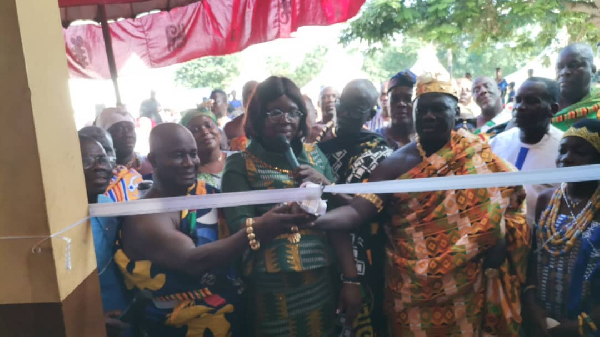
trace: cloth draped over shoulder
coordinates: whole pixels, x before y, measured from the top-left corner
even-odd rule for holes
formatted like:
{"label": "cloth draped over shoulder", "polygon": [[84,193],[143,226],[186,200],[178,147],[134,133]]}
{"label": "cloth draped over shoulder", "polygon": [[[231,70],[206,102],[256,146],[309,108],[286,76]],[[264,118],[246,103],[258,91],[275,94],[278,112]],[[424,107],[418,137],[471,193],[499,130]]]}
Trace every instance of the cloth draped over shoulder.
{"label": "cloth draped over shoulder", "polygon": [[[385,208],[388,221],[385,226],[388,237],[387,258],[386,310],[389,318],[391,331],[396,336],[518,336],[521,322],[520,292],[526,277],[527,258],[530,247],[530,231],[525,219],[524,192],[522,186],[499,188],[488,188],[394,194]],[[488,145],[475,136],[463,130],[453,132],[450,143],[397,179],[407,179],[501,172],[511,172],[517,170],[494,155]],[[503,237],[507,239],[507,258],[498,269],[483,270],[483,254]]]}
{"label": "cloth draped over shoulder", "polygon": [[552,125],[558,128],[562,131],[567,131],[568,128],[578,121],[585,118],[594,119],[600,119],[600,88],[594,89],[579,102],[571,105],[558,112],[552,119]]}
{"label": "cloth draped over shoulder", "polygon": [[[232,266],[227,266],[206,272],[202,277],[193,277],[180,271],[171,270],[155,264],[148,260],[131,260],[120,247],[114,257],[115,261],[124,277],[127,289],[137,291],[146,289],[152,292],[153,304],[146,308],[145,317],[150,336],[196,337],[209,336],[217,336],[221,337],[241,335],[241,320],[243,316],[241,301],[242,283]],[[192,239],[197,247],[228,237],[229,233],[224,223],[219,220],[218,209],[182,210],[179,230]],[[217,189],[198,180],[189,190],[188,195],[200,195],[217,193]],[[131,241],[136,238],[126,238]]]}
{"label": "cloth draped over shoulder", "polygon": [[131,201],[139,199],[139,195],[138,186],[143,180],[142,176],[134,169],[120,165],[115,168],[113,175],[109,184],[105,195],[111,198],[115,202],[122,202]]}
{"label": "cloth draped over shoulder", "polygon": [[[299,242],[290,241],[290,234],[283,234],[268,242],[261,242],[260,250],[254,251],[247,250],[242,259],[243,266],[248,286],[244,294],[247,305],[254,309],[248,311],[247,319],[250,330],[257,336],[274,337],[301,336],[332,336],[334,331],[335,305],[332,277],[330,267],[333,257],[325,231],[310,230],[300,230],[301,238]],[[243,152],[232,154],[227,160],[223,174],[222,187],[223,192],[234,192],[297,187],[298,183],[291,176],[292,168],[283,155],[266,150],[258,139],[252,139]],[[231,232],[239,231],[244,226],[246,219],[262,216],[276,205],[244,206],[223,209]],[[302,165],[309,165],[332,181],[333,176],[326,157],[314,144],[304,144],[300,151],[295,152],[298,162]]]}
{"label": "cloth draped over shoulder", "polygon": [[[222,189],[223,193],[257,190],[286,188],[297,187],[297,184],[290,175],[292,168],[283,155],[267,151],[258,140],[251,140],[245,151],[232,154],[227,160],[222,179]],[[260,243],[263,249],[244,256],[245,272],[246,276],[255,272],[274,273],[288,271],[304,271],[327,266],[331,263],[327,239],[324,231],[308,230],[300,230],[302,238],[299,244],[291,244],[288,240],[287,233],[267,243]],[[241,206],[223,209],[228,225],[232,233],[243,227],[247,218],[259,217],[276,205]],[[313,144],[304,144],[301,152],[296,155],[300,164],[310,165],[329,179],[333,180],[331,169],[324,154]]]}

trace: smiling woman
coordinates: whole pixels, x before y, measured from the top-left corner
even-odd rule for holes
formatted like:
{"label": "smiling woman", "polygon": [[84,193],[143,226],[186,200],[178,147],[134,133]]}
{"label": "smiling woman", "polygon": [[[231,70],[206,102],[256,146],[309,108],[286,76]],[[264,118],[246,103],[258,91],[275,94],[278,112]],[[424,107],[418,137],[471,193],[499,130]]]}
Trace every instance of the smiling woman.
{"label": "smiling woman", "polygon": [[[244,293],[250,308],[260,308],[248,312],[248,323],[255,334],[263,336],[333,336],[335,312],[330,266],[332,262],[331,250],[326,232],[315,230],[297,230],[302,224],[292,223],[280,223],[287,232],[267,243],[259,236],[255,237],[260,243],[248,254],[244,255],[243,263],[248,282],[248,290]],[[245,151],[231,155],[227,160],[223,177],[222,192],[231,192],[296,187],[303,182],[329,184],[333,179],[331,169],[325,156],[315,145],[301,143],[307,133],[306,110],[303,98],[297,86],[287,78],[271,77],[258,85],[249,105],[246,117],[245,131],[250,141]],[[260,220],[275,205],[255,205],[223,209],[232,234]],[[283,135],[290,143],[300,165],[294,168],[284,154],[285,149],[278,140]],[[278,304],[272,305],[275,298]]]}

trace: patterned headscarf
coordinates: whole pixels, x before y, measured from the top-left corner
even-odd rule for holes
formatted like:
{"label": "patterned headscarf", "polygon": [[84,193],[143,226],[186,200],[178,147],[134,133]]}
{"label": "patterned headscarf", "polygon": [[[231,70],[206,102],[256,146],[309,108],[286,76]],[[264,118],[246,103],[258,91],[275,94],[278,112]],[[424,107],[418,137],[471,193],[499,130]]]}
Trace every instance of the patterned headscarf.
{"label": "patterned headscarf", "polygon": [[412,88],[415,84],[417,79],[416,75],[407,68],[403,71],[399,72],[390,79],[388,86],[387,93],[388,93],[396,87],[403,86]]}
{"label": "patterned headscarf", "polygon": [[186,127],[188,126],[188,125],[194,117],[201,116],[205,116],[212,119],[216,125],[218,125],[216,116],[209,109],[205,108],[198,108],[196,109],[192,109],[185,111],[182,118],[180,122],[180,124]]}

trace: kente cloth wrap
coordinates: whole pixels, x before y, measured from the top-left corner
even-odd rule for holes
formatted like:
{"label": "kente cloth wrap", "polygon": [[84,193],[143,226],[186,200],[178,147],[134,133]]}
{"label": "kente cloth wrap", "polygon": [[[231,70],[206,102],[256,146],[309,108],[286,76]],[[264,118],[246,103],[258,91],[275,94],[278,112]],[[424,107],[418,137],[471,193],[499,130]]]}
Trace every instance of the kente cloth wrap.
{"label": "kente cloth wrap", "polygon": [[[384,336],[387,330],[385,319],[382,311],[383,307],[384,266],[385,254],[385,234],[378,221],[373,221],[360,227],[352,233],[352,245],[355,256],[357,273],[360,280],[363,294],[363,305],[354,325],[349,327],[345,324],[337,323],[336,332],[338,336],[348,336],[352,334],[356,336]],[[318,144],[329,160],[337,183],[356,183],[368,180],[373,170],[386,158],[390,156],[393,152],[382,137],[378,134],[364,130],[357,134],[338,137]]]}
{"label": "kente cloth wrap", "polygon": [[[530,247],[530,231],[525,219],[524,190],[520,187],[471,189],[393,194],[384,210],[388,220],[385,227],[388,238],[386,276],[386,309],[392,336],[518,336],[521,322],[520,287],[525,282],[527,257]],[[447,145],[397,179],[410,179],[499,172],[512,172],[517,170],[494,155],[488,145],[475,136],[463,130],[453,132]],[[488,249],[495,246],[500,238],[506,238],[507,256],[498,269],[483,270],[483,260]]]}
{"label": "kente cloth wrap", "polygon": [[111,198],[115,202],[122,202],[131,201],[139,199],[139,195],[138,186],[143,180],[142,176],[134,169],[119,165],[113,171],[113,175],[107,189],[105,195]]}
{"label": "kente cloth wrap", "polygon": [[285,337],[308,336],[321,337],[334,336],[334,330],[336,303],[334,297],[336,293],[333,287],[331,270],[327,267],[299,272],[263,273],[256,274],[248,280],[248,287],[245,293],[246,307],[252,309],[247,311],[247,320],[251,333],[246,334],[250,337],[253,332],[256,336],[275,337]]}
{"label": "kente cloth wrap", "polygon": [[[298,243],[293,243],[288,240],[289,234],[281,235],[269,242],[262,242],[259,251],[247,250],[242,259],[244,273],[247,277],[248,288],[244,293],[246,301],[255,310],[247,316],[251,332],[257,336],[332,336],[335,317],[335,304],[333,288],[333,276],[330,268],[333,256],[326,232],[314,230],[300,230],[301,238]],[[283,154],[267,151],[258,139],[251,139],[245,151],[228,156],[223,175],[222,187],[223,193],[297,187],[298,183],[290,176],[292,168]],[[243,227],[247,218],[260,217],[276,205],[271,204],[232,207],[223,209],[228,225],[232,233]],[[333,181],[331,169],[324,154],[313,144],[303,144],[302,149],[295,154],[300,165],[309,165],[325,176],[328,180]]]}
{"label": "kente cloth wrap", "polygon": [[571,126],[578,121],[585,118],[594,119],[600,119],[600,89],[592,89],[592,91],[580,101],[565,108],[557,113],[552,119],[552,125],[558,128],[562,131],[566,131]]}
{"label": "kente cloth wrap", "polygon": [[[243,316],[241,294],[243,285],[232,266],[227,266],[206,272],[202,277],[193,277],[184,273],[159,266],[148,260],[131,260],[120,247],[116,253],[114,259],[124,277],[127,288],[133,291],[150,290],[153,297],[153,303],[148,306],[144,314],[146,331],[150,336],[191,337],[216,336],[222,337],[231,336],[244,336],[241,326]],[[224,223],[218,221],[219,217],[217,209],[203,209],[201,210],[185,210],[181,212],[180,231],[191,238],[198,247],[227,237],[229,233]],[[200,195],[216,193],[218,190],[200,180],[189,191],[189,195]],[[126,238],[131,240],[136,238]]]}

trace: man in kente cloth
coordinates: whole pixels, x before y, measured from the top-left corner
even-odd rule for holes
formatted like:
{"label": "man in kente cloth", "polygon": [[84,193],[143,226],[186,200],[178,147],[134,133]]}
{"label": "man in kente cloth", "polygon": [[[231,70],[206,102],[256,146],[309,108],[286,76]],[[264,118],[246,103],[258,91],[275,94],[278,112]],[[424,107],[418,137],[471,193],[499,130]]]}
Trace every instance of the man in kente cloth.
{"label": "man in kente cloth", "polygon": [[[386,248],[385,300],[384,309],[388,317],[389,329],[393,336],[518,336],[521,322],[520,301],[521,286],[525,280],[527,255],[530,247],[530,234],[525,218],[524,192],[521,186],[515,187],[464,189],[388,194],[357,194],[349,205],[333,210],[317,220],[313,227],[328,230],[351,230],[363,225],[381,212],[385,220],[384,227],[388,237]],[[453,131],[456,117],[459,113],[457,93],[450,82],[442,81],[430,73],[418,77],[414,116],[418,138],[384,160],[371,174],[369,181],[395,180],[515,171],[516,170],[494,155],[487,144],[464,130]]]}
{"label": "man in kente cloth", "polygon": [[579,120],[584,118],[595,119],[600,119],[600,89],[592,88],[592,78],[596,72],[596,67],[593,62],[594,60],[594,53],[592,49],[589,45],[581,43],[576,43],[568,46],[560,51],[556,65],[556,78],[560,85],[560,94],[559,107],[561,110],[556,114],[552,120],[552,124],[564,132],[572,125]]}

